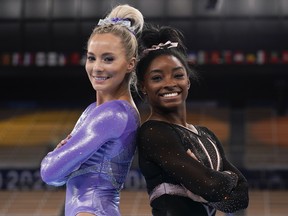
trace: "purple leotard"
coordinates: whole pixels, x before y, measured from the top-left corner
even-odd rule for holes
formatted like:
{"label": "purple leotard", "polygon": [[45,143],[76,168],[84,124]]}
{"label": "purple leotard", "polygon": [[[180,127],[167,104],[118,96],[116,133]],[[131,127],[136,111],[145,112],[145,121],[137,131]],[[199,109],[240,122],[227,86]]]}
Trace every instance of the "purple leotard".
{"label": "purple leotard", "polygon": [[122,188],[131,164],[136,147],[135,139],[136,133],[140,123],[138,114],[134,108],[126,101],[120,100],[114,100],[103,104],[99,106],[93,103],[87,107],[80,117],[71,133],[72,136],[65,145],[48,153],[41,163],[41,176],[44,182],[50,185],[59,186],[66,184],[65,216],[74,216],[81,212],[85,212],[101,216],[119,216],[119,192]]}

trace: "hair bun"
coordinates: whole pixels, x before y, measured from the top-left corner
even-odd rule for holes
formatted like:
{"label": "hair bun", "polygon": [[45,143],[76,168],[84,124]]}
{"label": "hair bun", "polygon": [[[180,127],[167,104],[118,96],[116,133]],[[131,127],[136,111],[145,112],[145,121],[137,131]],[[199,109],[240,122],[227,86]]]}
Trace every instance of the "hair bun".
{"label": "hair bun", "polygon": [[179,30],[170,26],[164,26],[158,27],[160,26],[154,26],[150,24],[146,24],[144,29],[140,37],[139,42],[139,51],[140,53],[147,49],[159,44],[164,44],[168,41],[170,41],[173,43],[178,43],[177,48],[181,52],[186,55],[186,48],[183,42],[184,38],[183,33]]}
{"label": "hair bun", "polygon": [[115,7],[110,13],[106,18],[117,18],[126,19],[130,21],[131,22],[131,26],[134,30],[134,33],[137,35],[141,33],[143,28],[144,23],[144,19],[142,13],[137,9],[127,4],[123,4],[125,5],[120,5]]}

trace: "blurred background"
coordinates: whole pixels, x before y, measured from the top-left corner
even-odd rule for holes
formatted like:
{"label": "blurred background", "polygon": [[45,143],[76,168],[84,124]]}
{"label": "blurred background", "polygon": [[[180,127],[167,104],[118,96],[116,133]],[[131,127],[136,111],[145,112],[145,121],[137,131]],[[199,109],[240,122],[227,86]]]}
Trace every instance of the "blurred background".
{"label": "blurred background", "polygon": [[[288,1],[284,0],[134,0],[128,1],[90,0],[0,0],[0,216],[48,215],[62,216],[65,192],[63,188],[49,187],[42,182],[39,173],[41,159],[62,139],[68,134],[86,106],[95,100],[95,93],[90,84],[84,68],[86,42],[94,26],[117,4],[129,4],[136,7],[143,13],[146,22],[177,27],[184,33],[189,52],[189,63],[201,76],[200,84],[192,85],[187,105],[189,122],[196,125],[204,125],[213,130],[224,146],[227,156],[243,173],[249,181],[250,189],[250,206],[245,210],[231,215],[268,216],[285,216],[288,211],[287,191],[288,187],[288,107]],[[146,216],[151,215],[145,188],[145,182],[138,168],[137,153],[121,196],[121,209],[123,216]],[[149,112],[147,104],[135,97],[144,122]],[[226,215],[220,212],[216,215]]]}

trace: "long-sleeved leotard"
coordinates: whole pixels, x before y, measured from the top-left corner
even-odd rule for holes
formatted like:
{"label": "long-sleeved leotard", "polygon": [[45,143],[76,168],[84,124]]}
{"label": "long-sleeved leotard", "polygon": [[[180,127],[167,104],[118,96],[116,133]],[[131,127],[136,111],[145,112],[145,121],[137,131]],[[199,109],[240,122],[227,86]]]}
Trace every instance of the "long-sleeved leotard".
{"label": "long-sleeved leotard", "polygon": [[[211,131],[204,127],[194,127],[195,132],[181,126],[160,121],[151,120],[144,123],[141,127],[138,134],[139,160],[140,169],[146,180],[148,193],[153,211],[153,215],[157,216],[174,215],[186,215],[185,208],[193,215],[215,215],[215,209],[227,212],[233,212],[247,207],[248,203],[248,185],[245,178],[226,158],[222,147],[219,141]],[[194,200],[187,198],[187,194],[183,191],[183,187],[193,193],[196,197]],[[194,153],[198,161],[187,154],[188,148]],[[178,195],[177,199],[171,200],[174,195]]]}
{"label": "long-sleeved leotard", "polygon": [[41,163],[41,176],[44,182],[50,185],[59,186],[66,184],[65,216],[74,216],[80,212],[86,212],[94,214],[98,216],[111,215],[115,216],[120,215],[119,210],[119,192],[123,186],[133,158],[136,149],[135,136],[140,123],[138,113],[127,101],[115,100],[103,104],[99,106],[94,103],[87,107],[80,117],[71,133],[71,137],[65,145],[48,153]]}

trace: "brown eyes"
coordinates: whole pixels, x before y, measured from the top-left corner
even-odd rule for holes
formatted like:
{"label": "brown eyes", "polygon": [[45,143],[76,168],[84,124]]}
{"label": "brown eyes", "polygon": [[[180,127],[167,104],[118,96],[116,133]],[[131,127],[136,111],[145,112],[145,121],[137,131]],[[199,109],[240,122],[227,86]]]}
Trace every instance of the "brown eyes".
{"label": "brown eyes", "polygon": [[[156,82],[157,80],[159,82],[160,81],[164,79],[165,79],[165,77],[161,75],[155,75],[151,77],[151,80]],[[176,79],[181,79],[186,75],[183,73],[178,73],[180,74],[176,74],[172,77]]]}
{"label": "brown eyes", "polygon": [[114,58],[112,57],[106,57],[105,56],[104,61],[109,63],[110,62],[114,61]]}
{"label": "brown eyes", "polygon": [[87,60],[90,61],[94,61],[95,59],[95,57],[93,56],[87,56]]}
{"label": "brown eyes", "polygon": [[[103,60],[103,62],[108,63],[110,63],[114,61],[114,58],[112,57],[104,57]],[[92,56],[87,56],[87,60],[91,62],[95,61],[96,59],[96,57]]]}

